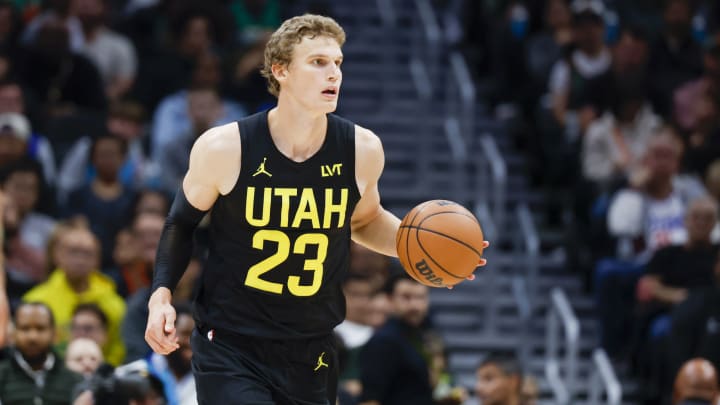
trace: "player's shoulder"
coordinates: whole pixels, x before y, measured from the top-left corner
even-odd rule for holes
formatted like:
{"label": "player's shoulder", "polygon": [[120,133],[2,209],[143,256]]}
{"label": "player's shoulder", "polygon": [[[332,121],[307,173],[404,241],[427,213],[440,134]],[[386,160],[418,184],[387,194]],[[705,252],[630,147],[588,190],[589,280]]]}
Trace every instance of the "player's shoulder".
{"label": "player's shoulder", "polygon": [[211,153],[222,153],[231,152],[240,147],[240,141],[237,123],[234,122],[214,127],[207,130],[196,140],[194,148]]}
{"label": "player's shoulder", "polygon": [[359,125],[355,124],[355,138],[356,150],[361,153],[382,153],[382,144],[380,138],[372,131]]}

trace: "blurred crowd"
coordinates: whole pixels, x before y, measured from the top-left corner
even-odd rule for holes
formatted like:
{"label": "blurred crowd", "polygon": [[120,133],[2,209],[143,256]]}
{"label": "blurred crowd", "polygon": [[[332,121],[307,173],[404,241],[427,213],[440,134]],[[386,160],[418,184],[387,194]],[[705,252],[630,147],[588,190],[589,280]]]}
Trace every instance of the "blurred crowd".
{"label": "blurred crowd", "polygon": [[[185,172],[192,143],[205,130],[274,105],[259,71],[267,38],[285,17],[305,11],[329,14],[327,1],[253,0],[0,0],[0,186],[3,190],[4,262],[8,298],[13,317],[0,364],[0,404],[25,404],[39,397],[47,404],[81,403],[194,404],[189,336],[195,328],[190,303],[207,249],[205,229],[198,230],[192,261],[174,294],[180,349],[167,356],[152,355],[144,339],[150,283],[157,245],[171,199]],[[650,404],[717,397],[717,369],[720,365],[720,276],[718,210],[720,190],[720,4],[710,0],[485,0],[436,0],[446,38],[463,51],[475,75],[481,98],[494,116],[506,123],[518,146],[526,152],[533,183],[547,191],[546,223],[564,230],[570,268],[577,270],[596,299],[600,343],[618,365],[627,367],[641,381],[642,397]],[[478,397],[486,404],[531,404],[538,389],[510,353],[491,354],[478,366],[474,393],[457,387],[446,369],[446,353],[438,333],[431,328],[428,288],[405,279],[395,263],[354,245],[352,269],[342,284],[347,300],[347,319],[337,330],[342,362],[341,405],[375,401],[386,404],[461,404],[469,397]]]}
{"label": "blurred crowd", "polygon": [[[195,328],[190,304],[207,252],[207,231],[202,225],[195,235],[193,258],[173,296],[180,349],[164,357],[151,352],[144,339],[152,274],[157,247],[171,200],[187,168],[190,148],[197,137],[210,127],[234,121],[275,103],[259,73],[266,40],[285,18],[305,11],[328,14],[327,1],[237,0],[0,0],[0,203],[3,228],[3,270],[8,302],[0,301],[0,319],[7,305],[11,312],[8,332],[0,331],[0,404],[9,405],[34,403],[57,404],[158,404],[187,405],[196,404],[189,339]],[[342,282],[347,299],[347,319],[336,331],[342,370],[339,404],[348,405],[377,400],[384,404],[460,404],[471,394],[456,385],[447,371],[443,342],[429,324],[429,289],[403,276],[404,272],[385,258],[353,244],[352,269]],[[487,398],[520,397],[521,385],[520,367],[510,355],[484,362],[478,375],[477,394]]]}
{"label": "blurred crowd", "polygon": [[445,23],[445,32],[465,54],[474,71],[489,112],[506,123],[517,145],[526,152],[533,183],[545,191],[546,200],[543,226],[561,230],[570,269],[577,271],[596,300],[601,344],[621,369],[628,369],[640,379],[641,396],[648,404],[670,403],[672,383],[683,362],[697,356],[720,368],[720,279],[718,207],[720,191],[720,2],[697,0],[627,1],[597,0],[556,0],[534,1],[509,0],[480,2],[443,1],[441,9],[460,29]]}

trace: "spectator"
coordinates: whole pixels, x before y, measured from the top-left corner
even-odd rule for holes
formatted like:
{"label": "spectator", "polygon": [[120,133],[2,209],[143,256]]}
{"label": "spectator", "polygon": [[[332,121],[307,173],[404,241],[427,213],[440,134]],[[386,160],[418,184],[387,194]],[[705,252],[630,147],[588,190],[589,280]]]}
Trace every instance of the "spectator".
{"label": "spectator", "polygon": [[708,168],[705,178],[705,184],[707,189],[709,193],[716,201],[720,201],[720,159],[716,159]]}
{"label": "spectator", "polygon": [[552,67],[562,58],[567,47],[571,45],[573,39],[572,24],[572,16],[567,0],[550,0],[545,3],[544,18],[544,29],[530,38],[527,45],[527,70],[536,87],[538,95],[545,91]]}
{"label": "spectator", "polygon": [[100,73],[104,83],[106,96],[110,100],[116,100],[121,98],[131,89],[137,70],[137,59],[133,45],[127,38],[113,31],[105,25],[109,3],[107,0],[75,0],[74,5],[77,16],[81,24],[86,42],[82,53],[94,62]]}
{"label": "spectator", "polygon": [[670,244],[680,244],[685,242],[686,234],[683,225],[683,217],[689,202],[705,194],[702,184],[692,177],[679,176],[679,163],[682,153],[682,147],[669,128],[665,128],[662,133],[653,138],[648,147],[643,167],[630,180],[632,188],[620,190],[614,197],[609,209],[608,218],[608,227],[612,236],[636,239],[645,260],[658,248]]}
{"label": "spectator", "polygon": [[689,202],[706,194],[701,184],[694,179],[677,175],[682,146],[667,128],[651,140],[642,168],[633,175],[629,182],[634,186],[617,191],[610,204],[607,222],[610,234],[618,240],[617,257],[602,259],[597,263],[594,274],[598,312],[602,329],[602,345],[611,356],[620,355],[629,339],[623,337],[633,326],[628,312],[620,309],[633,306],[635,286],[647,262],[655,251],[664,246],[686,243],[687,236],[683,221]]}
{"label": "spectator", "polygon": [[649,68],[649,76],[652,87],[652,97],[654,108],[661,116],[668,117],[672,112],[671,108],[673,95],[676,89],[684,83],[697,78],[702,72],[702,49],[693,39],[691,33],[691,21],[694,11],[690,1],[684,0],[665,0],[663,14],[664,28],[661,34],[654,42],[651,48]]}
{"label": "spectator", "polygon": [[716,369],[711,363],[704,359],[696,358],[685,363],[678,373],[675,380],[673,398],[673,405],[712,405],[716,403],[720,394],[720,390],[718,387],[718,377]]}
{"label": "spectator", "polygon": [[159,377],[164,383],[166,396],[169,400],[169,405],[197,405],[197,398],[194,377],[191,371],[192,348],[190,344],[190,338],[195,328],[195,322],[192,316],[190,305],[176,305],[176,320],[175,324],[179,348],[166,356],[153,353],[150,358],[149,365],[151,372]]}
{"label": "spectator", "polygon": [[91,162],[97,175],[92,181],[71,193],[63,210],[63,216],[67,218],[80,215],[86,218],[91,228],[101,241],[102,263],[102,268],[112,267],[112,254],[115,243],[115,235],[130,221],[135,195],[133,188],[124,185],[120,182],[119,173],[127,154],[127,144],[121,137],[110,135],[105,135],[94,140],[90,153]]}
{"label": "spectator", "polygon": [[698,94],[699,101],[694,105],[697,109],[695,115],[697,119],[695,126],[686,138],[686,147],[685,158],[683,161],[683,168],[686,172],[703,177],[711,163],[720,155],[720,109],[717,101],[712,94]]}
{"label": "spectator", "polygon": [[[138,288],[127,300],[128,308],[127,313],[122,325],[122,336],[127,348],[127,362],[144,358],[151,351],[144,338],[148,312],[147,304],[150,297],[150,291],[149,286],[138,283]],[[165,217],[157,214],[143,213],[136,218],[133,228],[133,233],[139,239],[140,249],[140,256],[143,261],[144,267],[139,271],[138,278],[142,277],[145,283],[151,278],[151,272],[154,267],[157,248],[162,230],[164,225]]]}
{"label": "spectator", "polygon": [[[176,190],[180,185],[188,167],[190,151],[197,138],[212,126],[228,122],[232,119],[225,114],[225,107],[216,90],[212,88],[198,88],[187,91],[187,117],[189,118],[188,127],[174,134],[174,138],[166,144],[157,145],[156,162],[160,168],[160,183],[165,190]],[[174,121],[175,125],[183,125],[179,116]]]}
{"label": "spectator", "polygon": [[155,214],[166,217],[169,211],[170,203],[168,195],[157,189],[147,188],[139,192],[134,211],[135,216],[146,213]]}
{"label": "spectator", "polygon": [[43,166],[44,174],[48,174],[52,176],[55,174],[54,161],[52,157],[52,151],[47,144],[45,149],[46,153],[37,154],[38,150],[32,150],[40,144],[36,143],[33,146],[33,142],[42,142],[41,138],[33,138],[29,122],[25,116],[17,113],[0,113],[0,167],[4,167],[17,161],[24,157],[29,157],[39,161]]}
{"label": "spectator", "polygon": [[[174,144],[179,144],[183,146],[194,141],[197,131],[208,124],[212,126],[232,122],[238,120],[246,115],[245,110],[239,104],[226,100],[219,99],[218,89],[221,82],[220,62],[218,56],[209,53],[197,56],[192,78],[187,89],[170,94],[163,98],[154,114],[151,139],[153,160],[160,165],[160,170],[165,170],[164,161],[169,160],[164,157],[165,149]],[[189,102],[193,99],[193,105]]]}
{"label": "spectator", "polygon": [[50,19],[41,26],[36,37],[25,52],[19,58],[17,71],[23,84],[25,84],[33,97],[45,107],[44,113],[51,117],[59,117],[75,115],[81,109],[92,111],[105,110],[106,100],[101,78],[99,73],[91,61],[71,50],[68,31],[62,21],[55,19]]}
{"label": "spectator", "polygon": [[387,285],[394,316],[375,332],[362,351],[360,358],[360,372],[363,391],[359,401],[363,405],[391,404],[396,405],[411,404],[416,405],[433,404],[433,393],[430,385],[429,366],[422,352],[424,328],[429,306],[428,287],[412,280],[404,273],[400,273],[390,278]]}
{"label": "spectator", "polygon": [[662,306],[678,304],[686,298],[690,288],[706,286],[713,283],[713,269],[718,257],[718,246],[712,244],[711,234],[717,223],[718,205],[712,198],[706,197],[691,202],[688,208],[685,220],[685,226],[687,230],[687,240],[684,245],[673,245],[662,248],[655,252],[647,267],[646,274],[641,280],[641,289],[645,298]]}
{"label": "spectator", "polygon": [[335,332],[342,340],[344,346],[347,350],[347,357],[343,372],[340,376],[340,382],[348,394],[357,397],[362,391],[360,380],[359,358],[361,350],[371,337],[374,329],[366,323],[370,310],[370,299],[373,294],[373,288],[369,275],[349,272],[344,279],[342,287],[346,302],[346,313],[345,320],[335,328]]}
{"label": "spectator", "polygon": [[[128,146],[128,151],[119,173],[120,180],[124,186],[139,187],[145,179],[145,173],[148,163],[143,144],[144,118],[145,114],[141,106],[135,102],[125,101],[118,101],[111,104],[105,124],[109,133],[124,140]],[[73,143],[62,162],[58,178],[58,199],[61,204],[65,203],[68,195],[88,182],[94,180],[97,174],[92,166],[90,153],[93,143],[92,136],[84,136]]]}
{"label": "spectator", "polygon": [[[4,253],[4,248],[0,252],[0,349],[4,348],[8,337],[7,334],[10,314],[10,305],[7,292],[7,286],[4,262],[5,258]],[[0,218],[4,218],[5,202],[5,194],[0,190]],[[4,226],[2,225],[3,221],[0,224],[0,246],[4,246]]]}
{"label": "spectator", "polygon": [[44,9],[40,14],[35,16],[29,23],[22,35],[22,42],[27,44],[33,42],[41,33],[42,29],[47,22],[56,22],[68,32],[70,48],[75,52],[81,52],[85,45],[85,39],[80,20],[77,17],[71,0],[58,0],[60,1],[47,2],[43,4]]}
{"label": "spectator", "polygon": [[143,365],[135,363],[131,363],[114,369],[101,366],[91,379],[84,381],[77,386],[77,395],[72,405],[97,405],[101,404],[124,405],[162,405],[168,403],[167,399],[163,393],[163,384],[155,375],[148,373],[148,368]]}
{"label": "spectator", "polygon": [[231,3],[230,10],[233,16],[236,28],[236,38],[238,42],[244,45],[253,44],[262,39],[266,32],[275,30],[281,24],[280,3],[278,0],[244,0]]}
{"label": "spectator", "polygon": [[380,289],[375,291],[370,298],[369,312],[366,318],[366,323],[374,329],[380,328],[387,320],[391,313],[391,309],[388,295],[384,290]]}
{"label": "spectator", "polygon": [[29,160],[23,159],[7,167],[5,171],[0,174],[0,181],[7,196],[7,207],[5,220],[6,230],[6,242],[8,275],[19,280],[24,280],[31,285],[44,281],[47,276],[47,260],[46,255],[47,243],[55,226],[55,222],[51,217],[37,212],[37,207],[42,194],[43,183],[41,169],[37,163]]}
{"label": "spectator", "polygon": [[604,94],[608,83],[612,57],[609,49],[604,43],[604,24],[603,17],[605,10],[604,5],[598,0],[577,0],[572,3],[575,48],[567,58],[559,61],[553,66],[550,76],[549,86],[554,117],[572,138],[584,133],[590,123],[598,116],[605,106]]}
{"label": "spectator", "polygon": [[92,377],[103,362],[103,357],[100,348],[96,342],[87,338],[76,338],[70,342],[66,351],[65,361],[66,367],[70,370],[82,375],[87,379]]}
{"label": "spectator", "polygon": [[23,298],[27,301],[38,301],[46,303],[52,310],[61,332],[58,342],[67,342],[67,335],[61,333],[69,329],[74,308],[81,303],[94,303],[105,313],[109,321],[108,336],[108,349],[105,356],[109,364],[120,365],[124,358],[124,346],[119,333],[120,323],[125,313],[125,302],[116,292],[114,284],[110,278],[97,271],[100,260],[100,245],[97,239],[89,229],[76,226],[65,230],[60,234],[54,259],[58,267],[52,273],[47,281],[29,291]]}
{"label": "spectator", "polygon": [[667,345],[668,349],[666,353],[670,374],[667,379],[671,382],[675,372],[680,369],[681,365],[694,357],[702,357],[712,363],[716,370],[720,367],[720,259],[715,263],[715,281],[713,286],[691,290],[687,299],[677,306],[671,314],[671,328]]}
{"label": "spectator", "polygon": [[613,93],[610,109],[598,119],[591,123],[583,140],[583,170],[584,176],[595,184],[597,190],[609,190],[612,183],[618,184],[627,179],[632,172],[638,168],[652,136],[656,134],[662,123],[661,118],[654,114],[647,100],[644,87],[641,82],[629,83],[618,80]]}
{"label": "spectator", "polygon": [[26,140],[26,155],[42,165],[45,182],[49,185],[54,185],[56,174],[56,167],[54,151],[53,147],[47,137],[43,136],[36,130],[42,123],[39,119],[34,119],[31,109],[26,106],[27,102],[24,88],[17,81],[9,80],[0,81],[0,114],[9,113],[19,114],[30,120],[30,132],[29,136]]}
{"label": "spectator", "polygon": [[2,2],[0,5],[0,49],[4,49],[8,51],[11,60],[18,45],[18,41],[20,33],[22,29],[22,21],[19,12],[12,2]]}
{"label": "spectator", "polygon": [[57,405],[69,405],[71,401],[72,389],[83,378],[67,369],[60,358],[53,352],[52,345],[56,330],[52,311],[44,304],[33,302],[21,304],[16,310],[15,314],[14,347],[10,352],[10,357],[0,363],[0,396],[4,405],[21,405],[42,403]]}
{"label": "spectator", "polygon": [[512,357],[506,355],[494,354],[490,354],[479,365],[476,372],[476,378],[475,392],[477,396],[482,402],[483,405],[524,405],[521,401],[522,395],[523,373],[517,361]]}
{"label": "spectator", "polygon": [[223,93],[246,106],[250,112],[261,111],[275,104],[276,100],[267,90],[267,83],[257,67],[262,65],[264,61],[264,50],[269,39],[271,32],[257,32],[258,38],[252,43],[228,57],[230,61],[228,64],[230,71],[226,73],[227,83],[223,83]]}
{"label": "spectator", "polygon": [[163,227],[164,222],[161,214],[153,213],[147,213],[138,214],[133,222],[131,231],[137,251],[137,260],[134,265],[121,268],[121,273],[124,289],[130,297],[140,290],[150,286],[157,247]]}
{"label": "spectator", "polygon": [[207,10],[201,6],[177,10],[171,17],[168,23],[172,43],[168,44],[140,60],[139,69],[133,92],[134,98],[142,103],[148,112],[155,111],[158,104],[163,98],[180,90],[190,82],[195,66],[204,55],[211,54],[215,44],[216,23]]}
{"label": "spectator", "polygon": [[682,132],[690,132],[696,130],[702,117],[699,116],[708,108],[703,108],[704,97],[708,96],[712,98],[717,98],[720,94],[720,35],[715,35],[706,42],[702,60],[703,64],[702,76],[695,78],[682,83],[673,94],[673,100],[674,104],[673,113],[674,118]]}
{"label": "spectator", "polygon": [[374,291],[382,290],[385,285],[388,278],[390,261],[389,262],[388,257],[377,253],[355,242],[351,242],[351,259],[350,267],[352,272],[365,275],[369,277]]}
{"label": "spectator", "polygon": [[662,355],[666,338],[671,328],[670,311],[687,298],[689,291],[711,285],[714,281],[713,270],[718,258],[718,246],[712,244],[710,235],[717,222],[718,204],[710,198],[701,198],[690,203],[685,219],[685,226],[687,230],[687,240],[684,245],[672,245],[657,250],[648,264],[644,275],[639,280],[637,290],[638,303],[633,324],[634,336],[631,351],[638,374],[646,379],[643,385],[646,395],[651,398],[658,393],[654,386],[662,387],[663,371],[667,364]]}
{"label": "spectator", "polygon": [[447,352],[444,343],[438,334],[431,333],[426,336],[423,350],[427,359],[429,366],[430,383],[432,388],[434,401],[436,405],[460,405],[464,403],[468,396],[467,391],[463,387],[455,385],[452,377],[447,368]]}
{"label": "spectator", "polygon": [[74,310],[70,325],[70,336],[67,341],[72,341],[81,338],[88,338],[95,342],[103,353],[109,354],[112,348],[109,344],[108,333],[109,323],[106,314],[95,303],[84,303],[78,305]]}

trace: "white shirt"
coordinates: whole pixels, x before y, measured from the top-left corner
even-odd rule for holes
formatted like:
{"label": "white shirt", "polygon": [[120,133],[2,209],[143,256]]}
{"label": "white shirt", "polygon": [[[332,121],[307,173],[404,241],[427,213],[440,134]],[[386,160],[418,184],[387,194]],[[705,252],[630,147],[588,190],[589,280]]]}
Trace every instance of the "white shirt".
{"label": "white shirt", "polygon": [[[573,63],[578,72],[585,78],[592,78],[600,75],[609,69],[612,61],[610,51],[606,48],[596,56],[592,57],[578,50],[574,51],[571,57]],[[565,59],[561,59],[555,63],[551,71],[549,82],[549,87],[550,93],[554,95],[566,92],[570,89],[571,72],[570,67]]]}
{"label": "white shirt", "polygon": [[[591,123],[583,140],[582,163],[584,176],[593,181],[606,181],[611,179],[615,169],[615,162],[619,160],[621,152],[614,138],[614,132],[617,125],[617,121],[612,113],[608,112]],[[631,157],[631,166],[638,164],[645,153],[650,140],[657,130],[662,124],[662,120],[654,113],[649,105],[645,105],[638,113],[633,121],[627,125],[622,125],[618,128],[621,135]]]}
{"label": "white shirt", "polygon": [[117,78],[130,79],[135,77],[137,69],[137,58],[135,50],[131,42],[126,38],[106,28],[100,28],[100,30],[95,38],[91,42],[88,38],[82,53],[89,58],[97,67],[102,77],[103,81],[106,85],[111,83]]}
{"label": "white shirt", "polygon": [[369,326],[346,320],[334,328],[336,333],[337,332],[343,340],[348,349],[356,348],[364,345],[371,337],[373,333],[373,328]]}

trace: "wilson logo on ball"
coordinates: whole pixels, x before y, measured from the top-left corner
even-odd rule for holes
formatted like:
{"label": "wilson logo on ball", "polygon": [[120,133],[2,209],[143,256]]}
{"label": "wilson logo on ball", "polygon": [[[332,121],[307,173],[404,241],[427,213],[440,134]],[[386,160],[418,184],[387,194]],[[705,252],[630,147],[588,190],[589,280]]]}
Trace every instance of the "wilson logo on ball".
{"label": "wilson logo on ball", "polygon": [[435,274],[424,259],[420,260],[422,261],[416,263],[415,266],[419,273],[424,276],[424,278],[433,284],[440,286],[443,284],[443,280]]}

